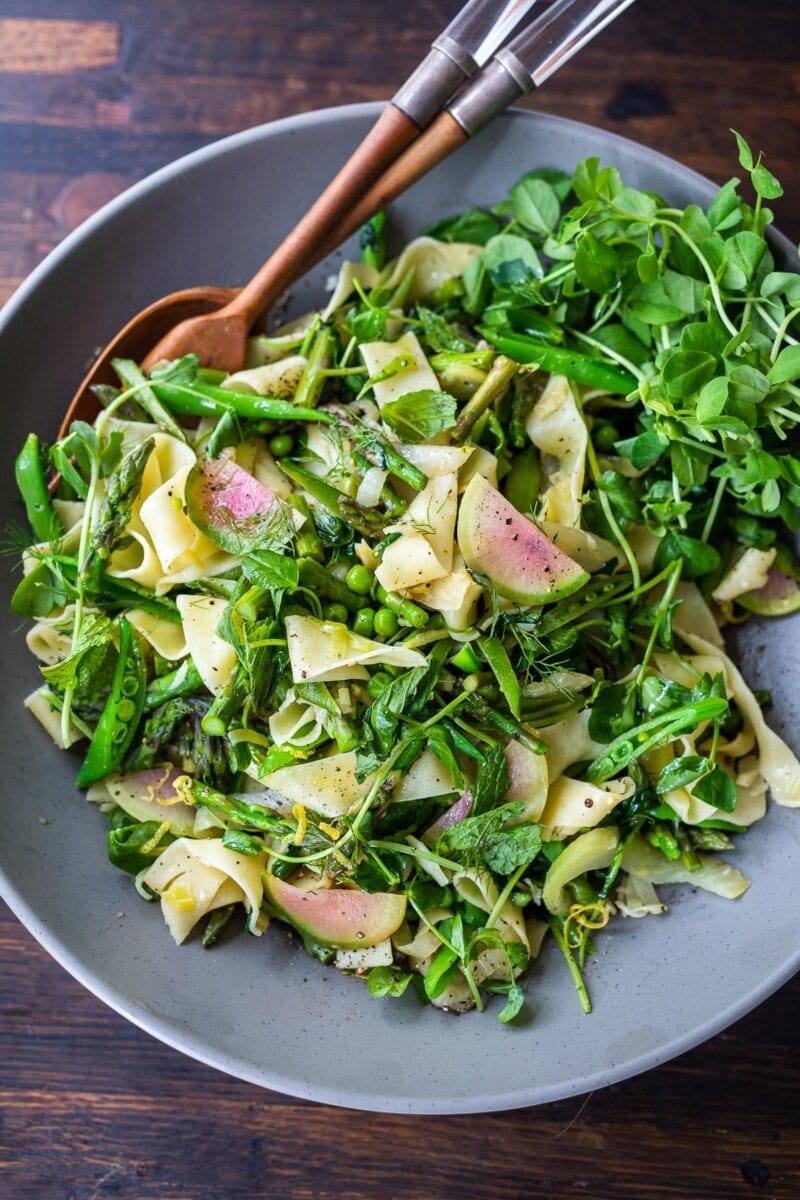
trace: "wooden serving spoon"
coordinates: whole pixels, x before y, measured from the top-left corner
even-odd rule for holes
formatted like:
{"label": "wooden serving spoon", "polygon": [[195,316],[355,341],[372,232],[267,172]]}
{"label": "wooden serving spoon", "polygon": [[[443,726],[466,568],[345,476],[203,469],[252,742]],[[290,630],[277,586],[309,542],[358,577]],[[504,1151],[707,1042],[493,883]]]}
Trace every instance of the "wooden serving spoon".
{"label": "wooden serving spoon", "polygon": [[[169,295],[138,314],[105,349],[83,381],[66,414],[58,437],[64,436],[74,418],[93,419],[98,407],[90,386],[107,381],[112,357],[132,357],[147,367],[193,351],[204,365],[231,372],[243,366],[247,337],[255,320],[290,284],[327,255],[377,211],[399,195],[517,99],[549,77],[634,0],[554,0],[543,14],[492,58],[488,64],[431,123],[442,103],[474,68],[474,58],[448,35],[466,14],[473,35],[475,14],[491,8],[493,21],[497,16],[496,6],[483,0],[471,0],[389,105],[348,162],[262,268],[243,289],[195,288]],[[533,0],[512,0],[504,7],[505,35],[511,14],[515,23]],[[489,26],[489,35],[496,35],[502,22]],[[480,45],[488,45],[485,30]]]}
{"label": "wooden serving spoon", "polygon": [[449,97],[486,61],[537,0],[468,0],[409,79],[403,84],[352,156],[279,247],[243,289],[197,287],[175,292],[156,301],[134,317],[101,352],[82,381],[62,422],[58,437],[63,437],[74,419],[93,420],[98,408],[92,385],[116,382],[111,363],[114,358],[132,358],[147,368],[164,359],[172,359],[193,351],[205,366],[233,372],[245,361],[246,341],[255,321],[289,286],[324,255],[319,253],[321,241],[333,248],[344,239],[334,233],[360,196],[420,133]]}

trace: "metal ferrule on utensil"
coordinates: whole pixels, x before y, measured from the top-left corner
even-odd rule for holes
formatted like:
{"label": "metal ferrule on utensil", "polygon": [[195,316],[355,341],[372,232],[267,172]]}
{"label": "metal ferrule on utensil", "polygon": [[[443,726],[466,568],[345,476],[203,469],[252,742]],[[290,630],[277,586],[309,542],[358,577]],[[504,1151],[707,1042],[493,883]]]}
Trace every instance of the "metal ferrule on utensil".
{"label": "metal ferrule on utensil", "polygon": [[472,55],[453,39],[445,34],[436,40],[428,54],[395,94],[392,103],[403,112],[421,128],[425,128],[446,101],[461,84],[475,73],[477,65]]}
{"label": "metal ferrule on utensil", "polygon": [[475,134],[518,98],[541,84],[568,61],[635,0],[554,0],[547,9],[493,56],[492,61],[447,105],[447,110],[469,136]]}
{"label": "metal ferrule on utensil", "polygon": [[447,110],[469,137],[478,132],[517,99],[532,89],[534,85],[531,76],[513,53],[504,50],[499,52],[481,74],[447,106]]}

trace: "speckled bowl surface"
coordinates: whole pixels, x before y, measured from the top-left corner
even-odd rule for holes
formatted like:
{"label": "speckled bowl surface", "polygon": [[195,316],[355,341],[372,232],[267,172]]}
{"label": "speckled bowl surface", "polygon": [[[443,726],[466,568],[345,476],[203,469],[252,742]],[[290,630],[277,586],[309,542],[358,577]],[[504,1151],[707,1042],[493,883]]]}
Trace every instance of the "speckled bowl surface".
{"label": "speckled bowl surface", "polygon": [[[6,608],[13,580],[8,576],[0,617],[5,710],[1,733],[4,766],[0,800],[0,881],[5,899],[44,947],[96,995],[152,1034],[200,1060],[265,1087],[338,1105],[402,1112],[454,1113],[526,1106],[594,1089],[662,1063],[716,1033],[764,999],[800,966],[800,938],[792,902],[800,872],[800,813],[773,807],[765,820],[737,842],[735,860],[754,885],[735,903],[689,889],[676,891],[667,917],[614,922],[587,972],[595,1012],[584,1017],[557,948],[549,946],[526,982],[530,1019],[506,1028],[489,1013],[453,1017],[419,1005],[412,994],[394,1002],[371,1000],[364,987],[313,961],[276,926],[259,941],[240,935],[205,953],[196,941],[177,949],[164,927],[158,907],[145,905],[104,856],[104,821],[74,790],[75,761],[57,750],[20,704],[38,676],[17,621]],[[0,495],[2,523],[22,519],[11,472],[14,453],[30,428],[51,437],[89,356],[137,310],[164,293],[198,283],[234,284],[248,277],[358,142],[379,110],[377,105],[361,105],[306,114],[229,137],[168,166],[115,200],[63,242],[20,289],[0,318],[0,372],[5,394]],[[498,199],[522,172],[542,164],[570,169],[591,153],[618,167],[630,184],[655,189],[677,204],[708,200],[715,188],[705,179],[651,150],[586,125],[512,111],[409,192],[392,209],[397,242],[446,214]],[[765,626],[753,622],[739,639],[739,657],[750,684],[773,691],[773,723],[797,747],[800,616]],[[321,302],[330,261],[293,290],[292,310],[299,312]]]}

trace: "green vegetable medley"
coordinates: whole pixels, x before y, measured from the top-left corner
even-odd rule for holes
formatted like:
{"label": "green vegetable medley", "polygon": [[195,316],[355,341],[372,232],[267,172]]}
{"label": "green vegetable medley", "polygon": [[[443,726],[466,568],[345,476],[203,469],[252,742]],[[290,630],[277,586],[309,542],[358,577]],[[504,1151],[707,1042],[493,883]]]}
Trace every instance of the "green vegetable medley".
{"label": "green vegetable medley", "polygon": [[590,158],[570,176],[551,168],[529,171],[491,211],[473,210],[439,222],[386,265],[384,215],[362,230],[362,262],[344,264],[328,307],[251,340],[244,369],[226,378],[189,356],[143,374],[134,362],[117,361],[118,386],[96,388],[99,416],[47,448],[31,433],[17,459],[17,479],[33,535],[11,606],[34,623],[27,636],[44,680],[25,703],[60,746],[82,750],[77,782],[106,815],[108,856],[161,911],[177,943],[197,928],[208,947],[239,912],[255,936],[275,917],[293,927],[309,953],[365,980],[370,996],[401,996],[411,983],[422,1001],[450,1010],[483,1009],[494,992],[500,1021],[513,1020],[525,1003],[521,981],[550,933],[589,1012],[583,971],[607,922],[664,913],[660,884],[686,883],[734,899],[749,883],[725,857],[740,832],[765,814],[767,789],[778,804],[800,806],[800,763],[763,719],[770,696],[751,691],[726,652],[719,626],[757,613],[775,618],[800,608],[800,570],[792,549],[800,491],[795,429],[800,419],[800,277],[776,263],[765,236],[781,186],[737,134],[748,189],[732,178],[707,207],[675,208]]}

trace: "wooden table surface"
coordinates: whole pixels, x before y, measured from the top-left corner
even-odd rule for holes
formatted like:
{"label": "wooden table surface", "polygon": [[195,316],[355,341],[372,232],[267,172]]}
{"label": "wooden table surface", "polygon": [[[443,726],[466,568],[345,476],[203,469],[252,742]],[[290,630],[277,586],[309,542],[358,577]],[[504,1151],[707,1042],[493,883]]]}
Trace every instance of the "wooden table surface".
{"label": "wooden table surface", "polygon": [[[0,1199],[5,1200],[239,1200],[457,1200],[624,1200],[728,1200],[760,1196],[783,1200],[800,1198],[798,978],[724,1034],[661,1069],[582,1099],[507,1114],[432,1119],[366,1115],[294,1101],[218,1074],[157,1043],[103,1006],[52,962],[6,910],[0,913]],[[457,6],[454,0],[299,0],[0,0],[0,299],[4,300],[47,251],[102,203],[165,162],[231,131],[305,109],[382,97],[405,75]],[[797,0],[641,0],[608,31],[550,82],[534,100],[543,109],[588,121],[639,139],[722,181],[733,171],[731,124],[764,151],[790,198],[775,205],[782,228],[796,240],[800,232],[800,21]]]}

